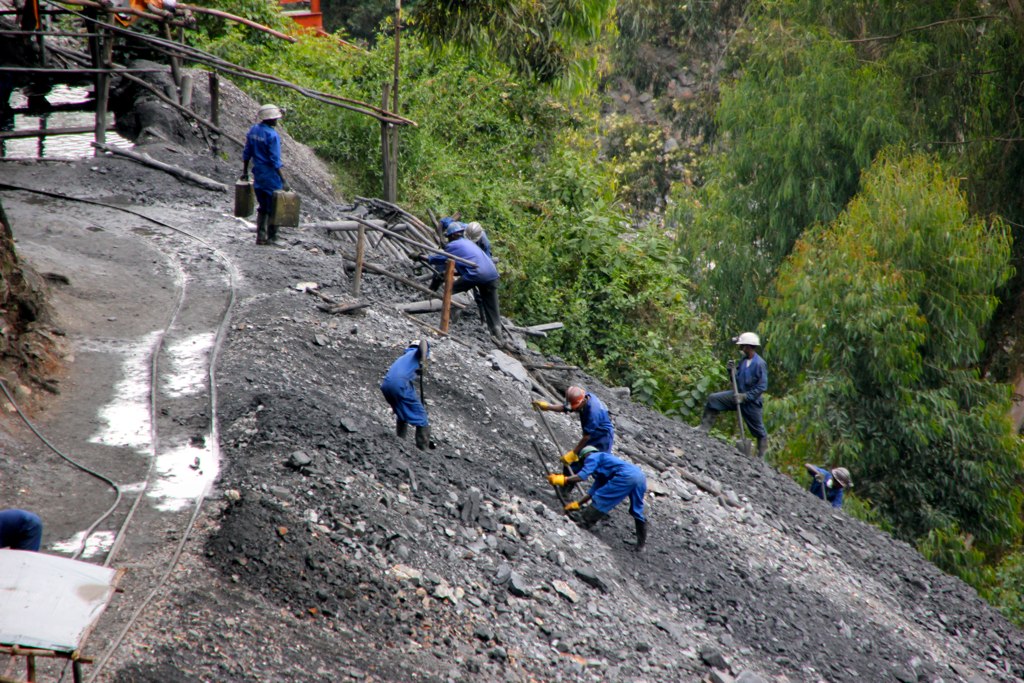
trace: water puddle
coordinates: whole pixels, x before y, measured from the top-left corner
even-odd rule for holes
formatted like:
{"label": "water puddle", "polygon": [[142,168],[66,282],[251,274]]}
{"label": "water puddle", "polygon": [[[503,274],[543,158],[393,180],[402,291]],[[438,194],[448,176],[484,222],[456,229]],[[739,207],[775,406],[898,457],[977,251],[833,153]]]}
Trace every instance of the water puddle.
{"label": "water puddle", "polygon": [[101,531],[95,532],[85,540],[85,531],[80,531],[69,539],[54,543],[50,548],[56,552],[72,555],[81,548],[84,540],[85,546],[80,559],[89,559],[102,553],[107,553],[111,548],[116,534],[112,531]]}
{"label": "water puddle", "polygon": [[[31,131],[51,129],[88,128],[90,132],[0,140],[0,157],[15,158],[65,158],[92,157],[96,153],[91,143],[94,139],[95,106],[90,88],[58,84],[44,94],[35,94],[31,87],[16,89],[12,92],[7,110],[0,104],[0,131]],[[134,143],[109,130],[106,134],[106,143],[115,147],[131,149]],[[77,111],[77,104],[86,109]]]}
{"label": "water puddle", "polygon": [[180,341],[168,347],[167,352],[171,359],[171,374],[163,378],[165,395],[175,398],[196,394],[204,390],[206,386],[209,352],[215,340],[215,333],[209,333],[196,335]]}
{"label": "water puddle", "polygon": [[[155,457],[153,482],[147,495],[161,511],[173,511],[181,509],[209,490],[219,473],[219,450],[210,433],[194,436],[185,443],[161,441],[159,451],[155,454],[151,437],[150,396],[150,378],[151,356],[159,339],[159,332],[153,332],[135,342],[104,345],[94,342],[81,345],[84,350],[112,352],[122,354],[122,379],[115,385],[113,399],[99,409],[97,415],[103,426],[89,438],[90,442],[116,447],[128,447],[147,457]],[[165,351],[169,361],[160,368],[160,381],[165,398],[181,398],[200,394],[206,391],[208,359],[216,337],[213,332],[194,335],[166,346]]]}

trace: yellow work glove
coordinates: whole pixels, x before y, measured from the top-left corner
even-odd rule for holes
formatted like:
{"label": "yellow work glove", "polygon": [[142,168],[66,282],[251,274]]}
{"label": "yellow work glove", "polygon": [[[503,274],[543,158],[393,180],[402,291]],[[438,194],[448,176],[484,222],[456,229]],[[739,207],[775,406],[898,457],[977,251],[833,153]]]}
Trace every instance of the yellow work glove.
{"label": "yellow work glove", "polygon": [[561,458],[561,462],[567,465],[577,462],[579,458],[574,450],[568,450]]}
{"label": "yellow work glove", "polygon": [[550,484],[554,486],[564,486],[566,478],[565,475],[559,474],[549,474],[547,478]]}
{"label": "yellow work glove", "polygon": [[572,511],[576,511],[580,509],[580,503],[577,501],[572,501],[564,506],[564,511],[568,512]]}
{"label": "yellow work glove", "polygon": [[550,406],[548,402],[541,400],[535,400],[531,402],[535,409],[542,410],[548,410]]}

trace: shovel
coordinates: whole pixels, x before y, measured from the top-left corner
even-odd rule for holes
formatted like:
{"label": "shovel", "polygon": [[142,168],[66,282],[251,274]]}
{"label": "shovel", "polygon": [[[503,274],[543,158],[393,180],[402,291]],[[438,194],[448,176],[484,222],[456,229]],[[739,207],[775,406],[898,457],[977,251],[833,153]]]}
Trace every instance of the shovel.
{"label": "shovel", "polygon": [[[543,475],[546,477],[548,473],[547,467],[544,461],[544,457],[541,449],[537,442],[533,440],[532,444],[541,466]],[[563,507],[567,504],[567,502],[562,491],[562,487],[552,485]]]}
{"label": "shovel", "polygon": [[739,432],[739,438],[737,441],[736,446],[740,453],[748,457],[751,455],[751,442],[746,438],[742,414],[741,405],[738,396],[739,395],[736,377],[736,370],[734,365],[731,361],[729,369],[734,392],[734,396],[737,404],[736,408]]}
{"label": "shovel", "polygon": [[[427,409],[423,383],[427,368],[428,362],[428,354],[429,346],[426,338],[419,341],[419,351],[420,365],[419,378],[420,398],[425,413]],[[432,449],[436,448],[436,443],[431,436],[428,440],[428,446]]]}

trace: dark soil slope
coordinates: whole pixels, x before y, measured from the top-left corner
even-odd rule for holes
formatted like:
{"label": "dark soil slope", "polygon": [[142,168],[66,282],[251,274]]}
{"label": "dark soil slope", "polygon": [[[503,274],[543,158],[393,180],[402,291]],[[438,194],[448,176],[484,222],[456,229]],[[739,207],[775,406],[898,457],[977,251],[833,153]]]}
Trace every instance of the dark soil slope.
{"label": "dark soil slope", "polygon": [[[711,676],[720,681],[1015,681],[1024,677],[1023,635],[961,582],[938,571],[907,545],[827,507],[766,465],[640,406],[583,374],[548,372],[543,379],[558,388],[580,382],[608,403],[616,426],[616,452],[640,464],[648,475],[651,530],[647,551],[632,554],[633,523],[623,508],[590,533],[570,522],[544,478],[559,454],[530,406],[532,381],[493,346],[474,314],[461,317],[446,338],[437,337],[395,310],[392,304],[420,298],[391,279],[367,274],[361,298],[372,304],[355,315],[330,315],[318,307],[322,300],[295,285],[316,282],[323,293],[344,301],[350,285],[340,255],[352,243],[310,227],[285,230],[283,247],[255,247],[251,229],[229,216],[228,196],[194,188],[120,160],[106,159],[42,172],[38,166],[5,164],[5,182],[32,182],[45,189],[88,187],[93,196],[144,205],[167,220],[202,230],[203,239],[226,254],[239,270],[237,298],[218,370],[222,476],[166,589],[139,622],[101,681],[689,681]],[[424,386],[437,447],[423,452],[394,436],[392,416],[377,387],[387,367],[409,341],[427,335],[434,356]],[[149,153],[230,184],[239,169],[208,154],[160,142]],[[324,197],[330,182],[320,166],[292,160],[307,192],[306,222],[340,214]],[[564,448],[578,438],[577,420],[554,414],[548,416]],[[544,361],[516,338],[500,351],[530,364]],[[410,263],[374,249],[370,256],[395,272],[412,277]],[[541,464],[532,443],[539,442],[547,462]],[[239,114],[234,125],[242,135],[246,117]]]}

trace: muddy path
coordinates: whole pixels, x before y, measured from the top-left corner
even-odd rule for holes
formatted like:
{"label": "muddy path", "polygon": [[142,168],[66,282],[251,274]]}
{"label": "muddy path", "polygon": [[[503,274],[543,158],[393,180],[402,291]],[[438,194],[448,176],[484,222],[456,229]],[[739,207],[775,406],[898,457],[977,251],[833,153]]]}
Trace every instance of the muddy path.
{"label": "muddy path", "polygon": [[[319,291],[342,301],[351,286],[339,253],[350,248],[349,237],[306,228],[284,230],[282,247],[255,247],[251,226],[229,216],[229,197],[192,187],[122,160],[104,158],[73,163],[1,163],[1,182],[128,206],[202,238],[189,239],[131,214],[4,189],[21,256],[39,271],[64,274],[69,284],[51,284],[51,296],[66,349],[60,394],[32,417],[41,431],[129,488],[126,504],[146,493],[117,565],[128,568],[127,582],[89,643],[100,681],[680,681],[733,675],[748,681],[1014,681],[1024,677],[1023,636],[958,580],[940,573],[908,546],[825,506],[771,468],[640,406],[582,373],[547,372],[543,379],[557,388],[580,382],[606,400],[616,425],[616,451],[644,467],[650,486],[651,533],[647,552],[631,553],[632,522],[622,508],[590,533],[565,518],[532,448],[538,441],[553,466],[557,453],[529,403],[536,395],[515,364],[498,354],[475,315],[462,315],[447,338],[437,337],[392,307],[421,295],[387,278],[366,274],[361,297],[371,305],[354,315],[329,315],[299,283],[317,282]],[[0,485],[6,503],[42,512],[47,552],[68,552],[66,544],[111,501],[109,491],[47,452],[7,413]],[[437,447],[423,452],[393,434],[393,419],[376,386],[409,340],[429,336],[435,356],[424,386]],[[206,153],[155,146],[149,152],[230,184],[236,167]],[[156,390],[157,412],[106,413],[126,392],[135,368],[134,397]],[[143,353],[165,329],[168,353],[148,386]],[[308,193],[304,222],[335,218],[339,208]],[[579,423],[567,416],[547,416],[563,445],[575,440]],[[515,338],[504,351],[527,363],[547,361]],[[409,261],[370,253],[395,272],[416,278]],[[131,490],[153,470],[164,487]],[[216,404],[211,407],[208,365],[215,359]],[[216,331],[227,313],[223,344],[214,355]],[[312,166],[305,170],[322,188],[327,174]],[[113,531],[127,514],[122,506],[108,527]],[[173,455],[174,468],[159,465],[161,454]]]}

